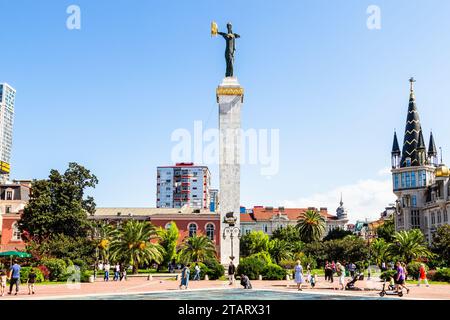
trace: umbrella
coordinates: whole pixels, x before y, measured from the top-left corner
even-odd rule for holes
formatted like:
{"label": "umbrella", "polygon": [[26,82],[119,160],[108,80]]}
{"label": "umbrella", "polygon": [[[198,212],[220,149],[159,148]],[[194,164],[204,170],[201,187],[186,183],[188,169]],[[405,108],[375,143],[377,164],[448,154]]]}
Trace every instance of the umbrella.
{"label": "umbrella", "polygon": [[0,252],[0,257],[10,257],[10,263],[12,266],[12,257],[15,256],[13,257],[27,258],[32,257],[32,255],[28,253],[24,252],[14,251],[7,251],[5,252]]}

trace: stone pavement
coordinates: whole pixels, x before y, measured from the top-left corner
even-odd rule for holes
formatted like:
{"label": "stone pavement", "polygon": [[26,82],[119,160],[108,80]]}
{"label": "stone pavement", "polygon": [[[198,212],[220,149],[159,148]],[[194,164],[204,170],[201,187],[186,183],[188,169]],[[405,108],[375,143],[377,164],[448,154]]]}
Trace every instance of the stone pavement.
{"label": "stone pavement", "polygon": [[[145,277],[130,278],[126,281],[118,282],[113,281],[105,282],[99,279],[94,283],[82,283],[75,286],[69,286],[65,284],[37,285],[35,295],[28,295],[26,284],[22,284],[18,296],[6,295],[0,298],[0,300],[13,299],[49,299],[61,297],[98,295],[113,294],[142,293],[156,291],[179,291],[178,286],[180,282],[172,280],[161,280],[157,279],[149,280]],[[349,291],[333,290],[335,284],[337,287],[337,280],[332,284],[319,277],[316,287],[312,290],[306,283],[303,287],[303,292],[319,293],[328,294],[326,293],[373,297],[377,297],[382,285],[382,282],[370,281],[357,281],[356,284],[362,291]],[[403,299],[446,299],[450,300],[450,285],[432,285],[428,288],[424,286],[418,287],[414,285],[408,285],[411,290],[409,295],[404,295]],[[252,285],[254,289],[268,289],[280,291],[297,291],[296,284],[292,281],[280,281],[262,280],[264,281],[252,280]],[[189,290],[202,289],[218,289],[241,288],[237,280],[234,285],[230,286],[227,281],[214,280],[206,281],[191,281],[189,283]]]}

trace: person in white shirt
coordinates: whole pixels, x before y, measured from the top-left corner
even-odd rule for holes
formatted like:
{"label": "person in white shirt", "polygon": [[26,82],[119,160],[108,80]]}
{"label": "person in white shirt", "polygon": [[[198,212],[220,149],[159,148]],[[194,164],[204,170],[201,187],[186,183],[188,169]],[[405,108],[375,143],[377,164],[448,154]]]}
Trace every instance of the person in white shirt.
{"label": "person in white shirt", "polygon": [[109,263],[110,262],[106,262],[106,264],[104,266],[105,273],[104,277],[104,281],[109,281],[109,274],[111,267]]}
{"label": "person in white shirt", "polygon": [[194,270],[195,268],[195,274],[193,280],[200,280],[200,268],[198,264],[196,263]]}

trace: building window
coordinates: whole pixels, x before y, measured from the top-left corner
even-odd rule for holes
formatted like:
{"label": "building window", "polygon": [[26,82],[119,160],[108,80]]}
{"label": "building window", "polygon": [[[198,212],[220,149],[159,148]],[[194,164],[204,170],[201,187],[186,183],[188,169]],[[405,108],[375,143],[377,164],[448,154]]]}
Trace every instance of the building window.
{"label": "building window", "polygon": [[411,187],[416,187],[416,172],[411,172]]}
{"label": "building window", "polygon": [[6,206],[5,209],[5,213],[7,214],[11,213],[11,206]]}
{"label": "building window", "polygon": [[13,192],[12,190],[8,190],[7,192],[6,190],[6,200],[12,200],[13,198]]}
{"label": "building window", "polygon": [[416,195],[412,195],[411,199],[412,207],[417,207],[417,199]]}
{"label": "building window", "polygon": [[406,174],[406,186],[407,188],[411,187],[411,183],[410,174],[408,171]]}
{"label": "building window", "polygon": [[422,186],[426,186],[426,171],[422,170],[419,173],[419,181],[420,179],[419,184],[419,186],[424,187]]}
{"label": "building window", "polygon": [[431,214],[431,225],[435,225],[435,221],[436,223],[435,218],[435,214],[433,211]]}
{"label": "building window", "polygon": [[206,225],[206,235],[212,242],[214,239],[214,225],[210,223]]}
{"label": "building window", "polygon": [[263,226],[263,230],[266,234],[268,232],[268,228],[267,224],[264,224]]}
{"label": "building window", "polygon": [[167,222],[169,223],[166,223],[165,228],[167,230],[171,227],[172,223],[171,222]]}
{"label": "building window", "polygon": [[442,221],[442,218],[441,213],[439,210],[437,213],[437,222],[439,225]]}
{"label": "building window", "polygon": [[414,228],[419,228],[420,226],[420,218],[419,211],[417,210],[412,210],[411,213],[411,227]]}
{"label": "building window", "polygon": [[399,176],[400,175],[396,174],[394,176],[394,190],[398,190],[399,188]]}
{"label": "building window", "polygon": [[405,163],[406,161],[406,167],[410,167],[411,165],[411,158],[406,158]]}
{"label": "building window", "polygon": [[447,223],[448,221],[448,214],[446,210],[445,210],[443,214],[443,219],[444,223]]}
{"label": "building window", "polygon": [[401,176],[401,184],[402,188],[406,188],[406,184],[405,179],[406,175],[405,177],[405,173],[402,173]]}
{"label": "building window", "polygon": [[12,232],[13,230],[12,239],[14,241],[19,241],[23,240],[21,238],[21,233],[18,227],[18,225],[16,221],[12,226]]}
{"label": "building window", "polygon": [[189,232],[189,237],[191,237],[196,236],[197,232],[197,225],[195,223],[191,223],[188,228]]}

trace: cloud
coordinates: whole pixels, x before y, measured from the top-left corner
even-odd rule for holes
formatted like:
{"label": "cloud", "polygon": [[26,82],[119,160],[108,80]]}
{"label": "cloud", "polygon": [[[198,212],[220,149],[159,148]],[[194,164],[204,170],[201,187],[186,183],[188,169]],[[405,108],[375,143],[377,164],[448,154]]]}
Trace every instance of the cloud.
{"label": "cloud", "polygon": [[[322,193],[313,194],[307,197],[300,198],[296,200],[288,200],[284,201],[284,207],[327,207],[329,213],[334,214],[336,209],[339,205],[340,195],[342,192],[344,205],[347,209],[350,222],[354,222],[357,220],[365,220],[366,218],[370,220],[375,220],[379,218],[381,213],[389,204],[394,203],[396,198],[392,191],[392,183],[390,178],[381,180],[368,179],[359,181],[354,184],[345,185]],[[383,171],[381,169],[379,173]]]}
{"label": "cloud", "polygon": [[386,167],[384,168],[379,170],[378,172],[378,176],[390,176],[391,174],[391,167]]}

